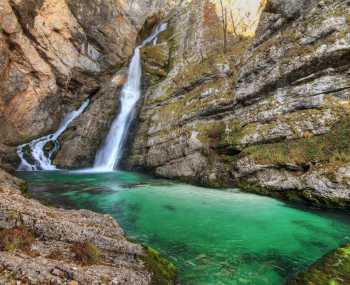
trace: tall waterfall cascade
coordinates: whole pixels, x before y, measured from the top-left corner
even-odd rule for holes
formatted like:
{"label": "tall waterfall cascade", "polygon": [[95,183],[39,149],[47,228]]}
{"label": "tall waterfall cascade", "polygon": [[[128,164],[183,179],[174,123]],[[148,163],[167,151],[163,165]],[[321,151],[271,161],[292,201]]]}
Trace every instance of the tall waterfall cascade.
{"label": "tall waterfall cascade", "polygon": [[167,29],[167,23],[163,23],[158,25],[154,32],[138,46],[135,49],[128,71],[128,77],[127,81],[123,87],[121,93],[120,104],[121,102],[121,110],[119,114],[114,120],[104,143],[97,153],[94,165],[94,169],[100,171],[113,171],[118,165],[122,156],[123,147],[131,124],[135,116],[135,108],[141,96],[141,83],[142,73],[140,49],[151,43],[156,44],[159,34]]}
{"label": "tall waterfall cascade", "polygon": [[[21,160],[18,170],[23,171],[56,170],[57,168],[53,165],[52,160],[54,154],[58,151],[59,147],[58,139],[64,132],[74,120],[82,114],[89,104],[89,100],[85,100],[78,110],[73,111],[67,114],[61,123],[58,129],[55,133],[36,139],[29,143],[21,145],[17,147],[17,153]],[[46,149],[49,144],[50,148]]]}

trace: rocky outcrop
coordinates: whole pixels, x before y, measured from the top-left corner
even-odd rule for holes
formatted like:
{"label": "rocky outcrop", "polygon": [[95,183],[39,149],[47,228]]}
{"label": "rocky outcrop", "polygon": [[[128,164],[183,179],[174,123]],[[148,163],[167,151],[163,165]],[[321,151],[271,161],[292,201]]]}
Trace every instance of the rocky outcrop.
{"label": "rocky outcrop", "polygon": [[256,36],[252,39],[230,38],[229,49],[224,50],[222,28],[220,18],[209,1],[194,2],[187,8],[170,18],[168,33],[158,45],[144,53],[155,55],[161,50],[163,55],[170,49],[169,62],[159,73],[159,65],[153,64],[153,77],[149,57],[144,60],[150,85],[146,92],[134,141],[127,155],[126,167],[147,169],[159,175],[212,186],[240,186],[246,190],[333,207],[348,207],[350,202],[349,189],[349,151],[347,139],[349,135],[349,59],[350,54],[349,1],[332,1],[271,1],[262,17]]}
{"label": "rocky outcrop", "polygon": [[157,256],[157,260],[153,260],[155,256],[140,246],[127,241],[124,237],[122,230],[112,217],[83,210],[79,211],[73,211],[50,208],[42,205],[38,202],[24,197],[21,192],[26,191],[24,182],[7,174],[0,170],[0,230],[1,234],[0,249],[0,284],[11,284],[44,284],[150,284],[154,278],[159,278],[166,273],[169,278],[166,284],[172,284],[174,276],[174,269]]}
{"label": "rocky outcrop", "polygon": [[349,7],[347,1],[323,1],[318,3],[306,1],[304,5],[296,5],[303,10],[297,10],[295,19],[286,18],[281,14],[266,14],[252,46],[244,56],[236,87],[237,107],[235,113],[240,116],[239,126],[236,131],[224,135],[225,141],[234,142],[235,147],[241,151],[241,156],[236,163],[238,173],[236,177],[258,187],[284,195],[294,195],[317,204],[325,204],[329,206],[349,206],[348,161],[349,150],[347,146],[349,127],[347,123],[349,114],[349,60],[350,52]]}
{"label": "rocky outcrop", "polygon": [[291,278],[285,285],[296,285],[319,284],[330,284],[345,285],[349,284],[350,280],[350,245],[347,244],[322,258],[313,265],[305,272],[299,274],[295,277]]}

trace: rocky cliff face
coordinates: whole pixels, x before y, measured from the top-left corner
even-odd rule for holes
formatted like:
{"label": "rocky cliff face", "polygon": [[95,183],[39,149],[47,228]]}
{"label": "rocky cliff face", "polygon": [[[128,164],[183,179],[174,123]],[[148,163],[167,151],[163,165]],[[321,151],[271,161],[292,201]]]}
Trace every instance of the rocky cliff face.
{"label": "rocky cliff face", "polygon": [[[223,53],[223,42],[224,38],[220,19],[216,13],[215,5],[208,1],[194,1],[188,6],[176,12],[169,20],[169,27],[157,46],[145,48],[143,52],[144,58],[144,67],[147,87],[144,103],[141,111],[135,139],[129,158],[129,165],[153,169],[157,174],[168,177],[181,177],[192,181],[208,183],[208,173],[205,173],[208,163],[207,144],[200,139],[200,130],[206,127],[208,118],[226,109],[229,110],[232,100],[231,92],[233,80],[230,58]],[[239,52],[239,48],[235,49]]]}
{"label": "rocky cliff face", "polygon": [[349,115],[349,62],[350,56],[349,1],[271,1],[264,12],[255,39],[229,38],[230,44],[224,49],[221,22],[210,1],[193,1],[189,7],[179,11],[169,19],[170,26],[159,45],[144,49],[144,68],[148,86],[141,111],[134,141],[127,156],[127,167],[148,169],[161,176],[214,186],[236,185],[252,191],[336,207],[349,205]]}
{"label": "rocky cliff face", "polygon": [[[178,1],[162,2],[109,0],[101,2],[97,1],[35,0],[5,0],[0,2],[0,85],[2,92],[0,99],[1,120],[0,133],[0,144],[14,154],[14,148],[9,148],[26,142],[51,132],[57,128],[64,114],[78,107],[87,97],[91,97],[91,105],[87,113],[87,121],[83,123],[81,137],[82,144],[92,146],[79,156],[70,160],[66,158],[58,158],[58,163],[67,166],[77,165],[83,160],[85,164],[90,161],[83,158],[92,156],[99,144],[95,140],[104,136],[118,109],[117,104],[111,101],[112,94],[116,97],[121,81],[115,78],[115,73],[129,60],[136,42],[138,33],[147,17],[162,10],[166,11]],[[92,124],[88,119],[92,116],[103,123]],[[4,160],[13,162],[12,155]],[[96,108],[103,111],[96,113]]]}
{"label": "rocky cliff face", "polygon": [[[137,1],[137,7],[132,7],[130,1],[111,1],[19,0],[2,0],[0,6],[0,167],[12,170],[18,162],[16,158],[16,146],[56,130],[65,114],[77,108],[86,98],[90,98],[90,106],[76,124],[63,135],[60,155],[56,158],[59,165],[67,166],[86,165],[90,162],[109,127],[111,121],[118,111],[118,91],[125,80],[125,71],[123,67],[131,55],[137,40],[138,33],[147,17],[169,6],[152,5],[146,1]],[[0,170],[0,284],[150,284],[162,280],[168,284],[174,284],[174,270],[154,252],[127,241],[120,227],[112,218],[87,211],[64,211],[47,207],[22,195],[21,190],[25,190],[25,183]]]}
{"label": "rocky cliff face", "polygon": [[82,101],[88,97],[92,97],[92,101],[105,95],[99,91],[105,80],[110,82],[110,71],[123,64],[128,58],[132,52],[137,34],[137,29],[121,8],[113,1],[108,1],[100,5],[93,1],[66,1],[62,0],[48,1],[37,1],[5,0],[0,2],[0,47],[1,51],[0,72],[0,83],[2,91],[0,98],[1,119],[2,123],[0,129],[1,136],[0,143],[11,146],[15,146],[52,131],[57,128],[64,114],[80,105]]}
{"label": "rocky cliff face", "polygon": [[[98,80],[99,85],[94,94],[92,102],[87,110],[79,119],[74,122],[61,139],[61,147],[60,151],[55,159],[55,164],[63,168],[79,168],[91,166],[93,163],[95,155],[98,149],[104,141],[110,127],[112,121],[118,113],[119,109],[118,95],[126,79],[128,61],[143,32],[147,34],[159,20],[161,16],[166,14],[173,6],[179,4],[180,1],[111,1],[106,3],[101,6],[93,0],[87,7],[85,3],[72,1],[71,8],[75,12],[76,16],[85,28],[87,35],[92,35],[94,42],[107,46],[102,49],[108,51],[108,56],[112,58],[109,70],[101,75]],[[107,26],[105,32],[95,28],[104,25],[105,22]]]}

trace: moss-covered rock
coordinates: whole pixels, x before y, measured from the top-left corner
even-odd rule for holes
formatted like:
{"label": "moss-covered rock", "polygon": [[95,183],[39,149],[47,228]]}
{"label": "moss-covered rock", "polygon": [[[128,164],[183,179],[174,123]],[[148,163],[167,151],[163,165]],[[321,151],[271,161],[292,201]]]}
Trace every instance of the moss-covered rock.
{"label": "moss-covered rock", "polygon": [[52,151],[53,150],[55,149],[56,145],[59,142],[55,141],[49,141],[44,147],[44,152],[47,157]]}
{"label": "moss-covered rock", "polygon": [[176,267],[171,263],[164,258],[154,249],[148,246],[144,246],[145,255],[142,258],[146,267],[148,271],[152,273],[152,278],[151,285],[172,285],[176,283]]}
{"label": "moss-covered rock", "polygon": [[329,132],[323,135],[302,138],[285,142],[274,143],[270,144],[263,144],[249,147],[243,151],[254,160],[262,164],[295,164],[299,165],[312,164],[321,164],[334,165],[348,163],[350,162],[350,146],[349,142],[350,132],[350,116],[344,114],[334,125]]}
{"label": "moss-covered rock", "polygon": [[297,275],[297,276],[290,279],[285,285],[346,285],[350,284],[350,243],[344,246],[327,255],[321,259],[313,265],[306,271]]}
{"label": "moss-covered rock", "polygon": [[146,85],[153,85],[165,78],[168,72],[169,64],[169,45],[165,42],[157,45],[150,45],[145,47],[141,50],[142,62],[144,77],[147,82]]}

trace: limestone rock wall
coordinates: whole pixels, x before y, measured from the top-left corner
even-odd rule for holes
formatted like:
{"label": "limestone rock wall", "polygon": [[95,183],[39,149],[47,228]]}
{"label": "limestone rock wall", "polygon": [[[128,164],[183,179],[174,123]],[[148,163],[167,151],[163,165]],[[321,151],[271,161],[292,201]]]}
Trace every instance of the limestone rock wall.
{"label": "limestone rock wall", "polygon": [[[177,178],[208,185],[210,180],[216,180],[209,164],[210,140],[204,132],[212,127],[208,124],[210,118],[215,118],[219,114],[231,109],[233,102],[232,89],[235,70],[234,64],[246,45],[246,41],[240,41],[232,36],[227,39],[230,45],[225,55],[224,50],[224,36],[220,17],[217,13],[215,2],[207,1],[194,1],[170,16],[168,29],[161,37],[158,45],[144,49],[144,67],[146,84],[151,83],[146,90],[144,102],[140,114],[135,140],[129,152],[127,163],[128,167],[149,169],[162,176]],[[157,62],[158,66],[152,63]]]}
{"label": "limestone rock wall", "polygon": [[263,14],[256,36],[252,39],[232,38],[228,49],[223,51],[220,17],[216,16],[209,1],[193,2],[189,7],[170,19],[169,33],[154,50],[153,56],[157,56],[157,49],[169,54],[169,65],[162,70],[167,72],[167,76],[153,76],[149,49],[144,60],[150,85],[146,92],[144,104],[141,111],[135,139],[127,157],[126,167],[148,169],[159,175],[214,186],[239,186],[251,191],[333,207],[348,207],[350,199],[349,186],[349,91],[350,21],[349,1],[271,1]]}
{"label": "limestone rock wall", "polygon": [[113,71],[121,66],[130,56],[136,41],[137,29],[116,1],[108,1],[101,5],[95,1],[74,1],[56,0],[52,1],[38,0],[2,0],[0,4],[0,86],[2,91],[0,95],[0,115],[1,119],[0,132],[0,143],[12,153],[5,153],[3,160],[9,161],[14,165],[12,157],[16,146],[56,130],[60,122],[66,113],[75,109],[88,97],[92,97],[92,104],[96,98],[103,100],[105,94],[99,91],[105,82],[110,82]]}

